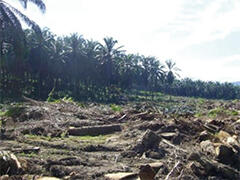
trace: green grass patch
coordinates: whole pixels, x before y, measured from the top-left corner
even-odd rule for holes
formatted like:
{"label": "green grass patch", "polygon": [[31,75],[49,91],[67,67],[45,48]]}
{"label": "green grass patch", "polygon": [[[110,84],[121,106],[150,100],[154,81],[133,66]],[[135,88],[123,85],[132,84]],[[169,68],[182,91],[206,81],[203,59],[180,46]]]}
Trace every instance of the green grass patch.
{"label": "green grass patch", "polygon": [[235,116],[239,115],[239,112],[235,110],[228,110],[221,108],[223,107],[219,107],[214,109],[213,109],[208,112],[208,116],[211,118],[215,118],[220,115],[231,116]]}
{"label": "green grass patch", "polygon": [[216,118],[218,114],[219,115],[222,111],[222,109],[220,108],[216,108],[214,109],[213,109],[208,112],[208,116],[211,118]]}
{"label": "green grass patch", "polygon": [[0,110],[0,117],[5,115],[5,112]]}
{"label": "green grass patch", "polygon": [[27,153],[21,152],[23,153],[18,153],[17,156],[22,157],[27,157],[31,158],[34,157],[38,157],[39,156],[38,153]]}
{"label": "green grass patch", "polygon": [[49,136],[34,135],[32,134],[27,134],[23,136],[25,137],[25,138],[38,141],[42,140],[49,141],[53,141],[61,139],[59,138],[53,138]]}
{"label": "green grass patch", "polygon": [[122,110],[123,109],[119,106],[115,104],[111,104],[110,107],[114,112],[121,112]]}
{"label": "green grass patch", "polygon": [[203,105],[205,103],[205,99],[201,98],[198,98],[198,102],[196,102],[200,105]]}
{"label": "green grass patch", "polygon": [[236,116],[239,115],[239,112],[235,110],[227,110],[227,114],[232,116]]}
{"label": "green grass patch", "polygon": [[24,137],[28,139],[30,139],[36,141],[41,141],[41,140],[53,142],[54,141],[58,141],[62,140],[68,142],[66,143],[71,143],[71,141],[76,142],[82,141],[81,142],[81,143],[86,144],[100,144],[105,143],[106,139],[110,137],[111,137],[111,135],[107,135],[91,136],[74,136],[64,137],[64,134],[61,138],[59,137],[41,136],[38,135],[26,134]]}
{"label": "green grass patch", "polygon": [[63,102],[70,103],[74,102],[73,98],[71,97],[65,96],[65,97],[57,99],[52,98],[52,97],[47,99],[47,102],[51,103],[56,104]]}
{"label": "green grass patch", "polygon": [[193,116],[197,118],[203,117],[204,114],[202,112],[198,112]]}
{"label": "green grass patch", "polygon": [[236,99],[231,102],[236,103],[240,102],[240,100]]}

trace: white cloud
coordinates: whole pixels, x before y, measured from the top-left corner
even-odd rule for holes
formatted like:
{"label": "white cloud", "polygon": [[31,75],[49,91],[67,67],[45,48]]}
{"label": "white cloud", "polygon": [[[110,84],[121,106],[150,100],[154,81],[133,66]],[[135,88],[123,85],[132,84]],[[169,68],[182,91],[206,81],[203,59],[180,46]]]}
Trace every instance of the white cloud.
{"label": "white cloud", "polygon": [[[240,3],[236,1],[232,0],[214,0],[210,2],[205,1],[205,2],[208,6],[204,7],[199,13],[197,10],[196,15],[197,21],[193,22],[186,21],[186,24],[188,24],[190,29],[189,30],[191,33],[185,42],[186,45],[199,44],[205,42],[212,41],[217,39],[221,39],[225,38],[228,34],[232,32],[240,29],[240,24],[235,22],[239,21],[238,20],[240,16]],[[231,9],[227,11],[224,11],[226,3],[228,3],[228,4]]]}

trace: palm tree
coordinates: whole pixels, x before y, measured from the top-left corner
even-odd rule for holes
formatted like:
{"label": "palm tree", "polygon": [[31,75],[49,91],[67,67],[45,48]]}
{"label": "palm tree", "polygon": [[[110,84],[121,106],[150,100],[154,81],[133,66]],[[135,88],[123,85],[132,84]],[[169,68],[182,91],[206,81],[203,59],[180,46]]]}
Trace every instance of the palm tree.
{"label": "palm tree", "polygon": [[[7,2],[3,0],[0,0],[0,58],[2,57],[3,53],[3,49],[4,43],[12,43],[15,48],[20,45],[15,43],[21,41],[24,36],[23,30],[22,29],[21,20],[27,25],[37,32],[41,32],[40,28],[39,27],[35,22],[30,19],[20,11],[13,6]],[[32,2],[34,4],[40,9],[43,14],[47,8],[42,0],[19,0],[19,1],[23,7],[23,8],[27,9],[28,2]]]}
{"label": "palm tree", "polygon": [[106,79],[108,83],[112,84],[114,79],[113,77],[114,73],[114,64],[118,57],[119,59],[121,55],[124,51],[125,50],[120,50],[124,47],[122,46],[115,48],[115,45],[119,42],[111,37],[109,38],[104,38],[104,45],[103,45],[99,43],[98,50],[97,48],[98,54],[97,58],[100,60],[100,64],[102,65],[105,76],[106,74]]}
{"label": "palm tree", "polygon": [[[18,30],[22,31],[21,23],[20,22],[20,18],[24,22],[30,27],[36,30],[39,30],[39,28],[37,24],[31,20],[21,12],[13,6],[7,2],[2,0],[0,0],[0,14],[1,30],[3,27],[4,29],[7,24],[17,29]],[[44,13],[46,9],[46,7],[43,1],[41,0],[19,0],[23,7],[26,9],[27,7],[28,2],[32,2],[34,4]]]}
{"label": "palm tree", "polygon": [[177,66],[176,68],[176,63],[174,62],[170,59],[165,61],[167,69],[166,80],[168,84],[172,84],[176,77],[180,77],[181,76],[177,73],[180,71],[181,71]]}

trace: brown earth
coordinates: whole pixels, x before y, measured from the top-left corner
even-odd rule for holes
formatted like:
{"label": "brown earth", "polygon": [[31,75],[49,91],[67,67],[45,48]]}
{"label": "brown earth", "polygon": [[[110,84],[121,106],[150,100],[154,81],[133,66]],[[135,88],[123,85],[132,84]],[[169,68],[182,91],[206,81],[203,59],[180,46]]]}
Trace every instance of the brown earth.
{"label": "brown earth", "polygon": [[84,105],[73,102],[62,101],[57,103],[40,102],[32,100],[27,101],[21,104],[14,104],[2,108],[2,112],[9,112],[1,115],[0,120],[2,125],[0,135],[0,179],[49,179],[53,177],[64,179],[138,179],[146,180],[157,179],[240,179],[240,147],[239,143],[240,127],[240,101],[219,101],[185,98],[174,98],[171,100],[154,103],[146,102],[121,105],[118,111],[113,111],[109,105],[97,104],[90,104]]}

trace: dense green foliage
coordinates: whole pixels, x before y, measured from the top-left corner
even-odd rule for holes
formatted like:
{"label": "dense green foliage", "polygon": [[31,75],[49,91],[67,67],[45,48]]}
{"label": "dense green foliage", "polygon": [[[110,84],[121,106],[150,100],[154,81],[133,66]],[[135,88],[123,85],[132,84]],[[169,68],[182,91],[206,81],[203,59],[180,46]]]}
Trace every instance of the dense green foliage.
{"label": "dense green foliage", "polygon": [[117,41],[112,38],[105,38],[103,44],[95,41],[85,39],[77,34],[63,37],[57,37],[47,29],[44,29],[41,35],[32,30],[25,30],[25,46],[22,55],[23,59],[19,59],[14,49],[10,46],[4,51],[0,66],[0,82],[1,100],[5,97],[15,97],[24,94],[30,97],[44,100],[48,99],[50,101],[60,97],[68,96],[78,100],[106,101],[117,102],[119,98],[123,98],[123,92],[134,90],[158,91],[174,95],[210,98],[234,99],[239,97],[240,88],[229,83],[222,84],[217,82],[192,81],[192,79],[176,80],[177,74],[179,70],[174,62],[169,60],[164,64],[160,63],[159,59],[136,54],[126,54],[122,46],[117,46]]}
{"label": "dense green foliage", "polygon": [[240,86],[236,86],[231,83],[227,83],[211,82],[213,81],[206,82],[198,80],[199,81],[194,81],[188,78],[181,80],[175,80],[173,84],[171,86],[168,91],[169,94],[181,96],[197,97],[213,99],[240,99]]}

